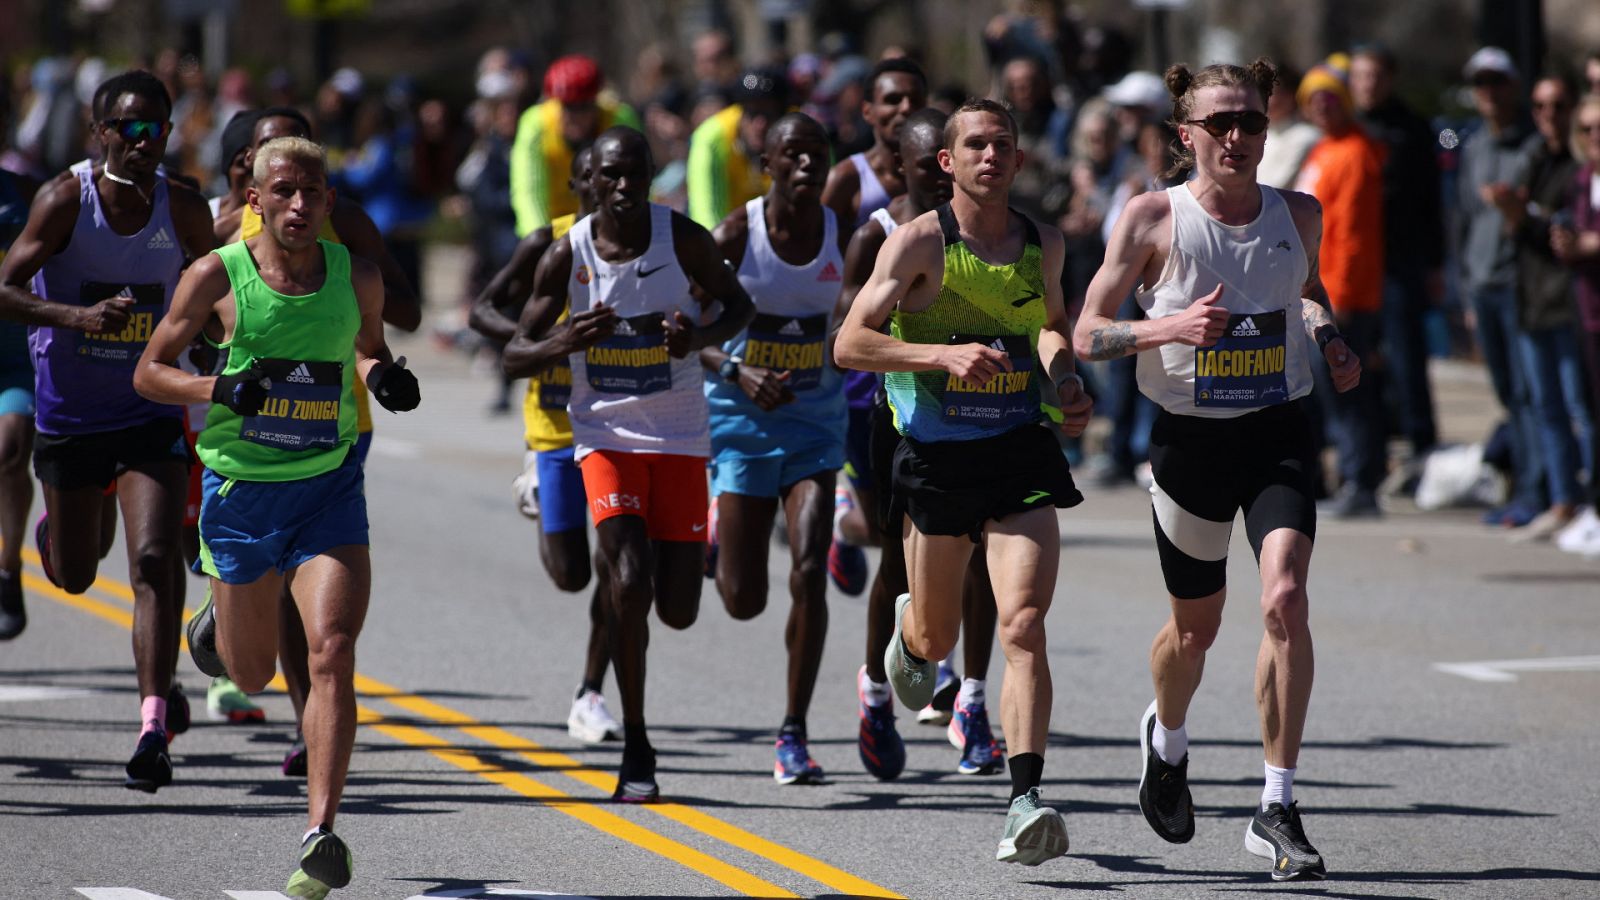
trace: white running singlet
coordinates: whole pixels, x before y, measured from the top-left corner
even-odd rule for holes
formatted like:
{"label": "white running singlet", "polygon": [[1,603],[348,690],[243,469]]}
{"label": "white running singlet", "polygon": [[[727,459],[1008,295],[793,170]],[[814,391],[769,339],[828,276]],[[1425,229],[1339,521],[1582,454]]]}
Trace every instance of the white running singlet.
{"label": "white running singlet", "polygon": [[869,218],[878,222],[883,229],[886,238],[894,231],[898,224],[888,210],[886,206],[875,210],[871,214]]}
{"label": "white running singlet", "polygon": [[1236,227],[1220,223],[1202,208],[1184,183],[1166,190],[1171,207],[1171,242],[1167,260],[1156,284],[1135,296],[1150,320],[1178,314],[1222,284],[1219,305],[1231,314],[1222,339],[1210,349],[1170,343],[1137,355],[1137,381],[1141,392],[1170,413],[1209,418],[1230,418],[1306,396],[1312,388],[1301,300],[1309,268],[1308,259],[1288,206],[1277,189],[1261,186],[1261,211],[1253,222]]}
{"label": "white running singlet", "polygon": [[689,282],[676,257],[672,235],[672,209],[650,204],[651,241],[646,252],[634,259],[614,264],[601,259],[592,240],[593,216],[578,221],[567,234],[572,251],[572,268],[567,287],[573,316],[600,304],[612,307],[620,318],[615,334],[586,351],[570,355],[573,375],[569,409],[577,460],[595,450],[709,456],[708,417],[698,353],[677,360],[666,353],[664,323],[677,311],[698,320],[699,306],[689,293]]}

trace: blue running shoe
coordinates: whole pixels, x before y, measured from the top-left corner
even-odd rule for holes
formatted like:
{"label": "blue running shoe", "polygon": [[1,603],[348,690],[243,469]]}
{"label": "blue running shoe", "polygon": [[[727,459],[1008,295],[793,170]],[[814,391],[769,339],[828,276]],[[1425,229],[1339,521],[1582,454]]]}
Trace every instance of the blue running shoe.
{"label": "blue running shoe", "polygon": [[774,779],[779,785],[800,784],[817,784],[822,782],[824,777],[823,769],[809,757],[807,742],[803,736],[792,732],[780,734],[775,745],[776,757],[773,772]]}
{"label": "blue running shoe", "polygon": [[859,723],[858,752],[865,769],[877,779],[885,781],[894,780],[902,773],[906,760],[905,744],[896,729],[892,700],[876,706],[869,704],[859,685],[865,677],[865,666],[862,666],[858,676]]}
{"label": "blue running shoe", "polygon": [[934,697],[928,705],[918,711],[917,720],[920,724],[940,726],[945,725],[951,721],[956,699],[961,687],[961,680],[947,661],[941,660],[938,665]]}
{"label": "blue running shoe", "polygon": [[986,706],[981,703],[963,705],[958,703],[946,732],[951,744],[963,752],[958,765],[958,772],[968,775],[991,775],[1001,772],[1005,766],[1004,754],[994,737],[988,720]]}
{"label": "blue running shoe", "polygon": [[830,545],[828,557],[828,570],[831,580],[840,591],[851,597],[860,596],[867,587],[869,572],[868,562],[864,551],[859,547],[847,544],[835,539]]}

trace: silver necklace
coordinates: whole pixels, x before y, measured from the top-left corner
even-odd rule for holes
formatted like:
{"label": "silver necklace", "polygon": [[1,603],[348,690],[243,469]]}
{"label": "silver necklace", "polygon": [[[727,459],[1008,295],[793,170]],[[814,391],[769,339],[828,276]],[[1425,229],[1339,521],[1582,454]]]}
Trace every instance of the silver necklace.
{"label": "silver necklace", "polygon": [[104,176],[116,183],[134,188],[136,192],[147,205],[152,205],[152,200],[135,181],[117,175],[110,170],[109,166],[105,166],[102,171]]}

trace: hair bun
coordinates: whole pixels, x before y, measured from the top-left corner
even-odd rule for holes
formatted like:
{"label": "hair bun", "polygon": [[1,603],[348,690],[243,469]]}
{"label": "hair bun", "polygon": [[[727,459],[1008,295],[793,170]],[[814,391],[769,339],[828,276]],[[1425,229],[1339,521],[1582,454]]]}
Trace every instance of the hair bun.
{"label": "hair bun", "polygon": [[1173,99],[1181,98],[1186,95],[1193,79],[1193,75],[1185,64],[1180,63],[1169,66],[1164,75],[1164,81]]}
{"label": "hair bun", "polygon": [[1250,77],[1257,85],[1264,99],[1271,94],[1279,79],[1277,69],[1271,60],[1266,57],[1259,57],[1247,66]]}

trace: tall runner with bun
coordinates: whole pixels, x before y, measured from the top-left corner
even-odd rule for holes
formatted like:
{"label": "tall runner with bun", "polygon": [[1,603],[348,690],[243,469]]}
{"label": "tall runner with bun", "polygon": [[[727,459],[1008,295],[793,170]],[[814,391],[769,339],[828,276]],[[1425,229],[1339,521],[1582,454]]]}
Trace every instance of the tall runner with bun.
{"label": "tall runner with bun", "polygon": [[[527,453],[523,474],[513,481],[518,509],[540,522],[540,556],[547,573],[558,588],[569,593],[583,590],[591,576],[586,497],[580,468],[575,461],[571,425],[566,409],[573,381],[570,360],[561,358],[545,371],[530,373],[523,407]],[[497,272],[474,303],[468,323],[476,332],[504,346],[517,336],[517,322],[531,294],[538,264],[551,245],[594,209],[590,180],[592,172],[590,148],[584,148],[573,155],[569,187],[579,199],[578,212],[561,216],[521,240],[505,268]],[[621,739],[621,727],[608,711],[601,688],[610,661],[602,580],[597,580],[590,604],[590,627],[583,675],[568,716],[568,735],[589,744]]]}
{"label": "tall runner with bun", "polygon": [[1012,781],[1011,800],[996,859],[1032,866],[1067,852],[1064,817],[1041,803],[1040,791],[1052,696],[1044,621],[1053,599],[1061,546],[1056,511],[1082,502],[1054,436],[1042,425],[1040,378],[1056,383],[1067,433],[1082,433],[1093,405],[1074,370],[1060,281],[1066,246],[1060,234],[1009,209],[1009,189],[1021,163],[1015,122],[1006,107],[989,100],[969,100],[949,118],[939,161],[955,182],[952,201],[894,230],[883,247],[869,282],[855,298],[835,346],[841,365],[883,373],[901,442],[895,453],[893,489],[909,520],[905,540],[910,593],[900,595],[885,661],[886,676],[900,701],[914,710],[926,705],[935,689],[935,663],[954,647],[961,621],[961,585],[975,545],[986,553],[1007,666],[1001,704]]}
{"label": "tall runner with bun", "polygon": [[[334,200],[321,147],[301,137],[272,140],[257,151],[249,203],[264,225],[260,235],[219,249],[194,265],[179,286],[172,312],[152,337],[134,378],[141,395],[166,403],[213,402],[196,449],[207,469],[201,517],[202,564],[213,585],[212,620],[218,660],[243,690],[258,693],[276,673],[281,598],[287,586],[305,624],[311,676],[302,725],[308,747],[308,830],[301,841],[300,862],[285,890],[289,896],[319,898],[351,881],[351,851],[332,831],[356,735],[355,645],[366,614],[372,582],[361,460],[356,453],[355,380],[364,380],[379,403],[396,412],[414,409],[421,400],[417,380],[390,355],[383,336],[384,285],[377,266],[318,236]],[[218,376],[192,375],[174,365],[190,343],[213,320],[220,323],[227,362]]]}
{"label": "tall runner with bun", "polygon": [[829,149],[827,133],[819,123],[802,113],[789,113],[770,127],[760,163],[772,182],[768,191],[727,216],[713,234],[723,255],[756,305],[751,326],[724,344],[700,351],[710,412],[713,492],[721,543],[715,578],[726,609],[736,620],[752,619],[767,607],[769,539],[776,514],[784,515],[791,554],[789,585],[791,604],[785,635],[788,653],[785,714],[777,740],[773,776],[779,784],[816,783],[824,770],[809,756],[806,720],[822,656],[828,624],[826,582],[836,474],[843,461],[844,402],[842,379],[825,354],[843,261],[842,234],[834,212],[821,203]]}
{"label": "tall runner with bun", "polygon": [[[654,166],[645,137],[635,129],[619,127],[604,132],[592,147],[594,214],[579,222],[545,254],[535,275],[534,294],[505,353],[506,372],[512,376],[544,371],[561,358],[570,357],[574,376],[568,414],[599,546],[597,561],[610,604],[607,622],[623,712],[624,751],[614,798],[623,802],[653,802],[659,797],[654,751],[647,737],[644,714],[645,662],[650,609],[670,628],[685,629],[697,618],[705,554],[706,459],[709,454],[708,417],[697,351],[729,340],[750,324],[754,306],[706,230],[670,209],[647,202]],[[707,325],[696,325],[695,318],[718,302],[722,312]]]}
{"label": "tall runner with bun", "polygon": [[34,531],[47,577],[68,593],[81,594],[95,581],[99,561],[111,546],[118,506],[123,520],[134,601],[134,654],[141,700],[141,731],[125,784],[150,793],[172,781],[169,736],[187,728],[189,706],[174,681],[185,586],[179,537],[188,461],[180,408],[139,396],[132,378],[139,355],[166,313],[186,261],[206,255],[214,245],[206,202],[198,194],[165,178],[158,168],[170,129],[171,101],[163,84],[150,73],[136,70],[117,75],[99,86],[94,96],[94,133],[106,152],[104,165],[77,165],[39,190],[26,225],[0,268],[0,317],[29,324],[37,403],[34,466],[43,490],[46,513]]}
{"label": "tall runner with bun", "polygon": [[[1180,64],[1165,73],[1183,151],[1174,170],[1194,169],[1192,181],[1133,199],[1114,229],[1104,264],[1091,283],[1074,338],[1078,352],[1088,359],[1114,359],[1136,352],[1139,389],[1162,407],[1151,436],[1153,518],[1159,557],[1172,614],[1153,642],[1150,662],[1156,697],[1140,721],[1140,809],[1157,835],[1175,844],[1190,841],[1196,824],[1187,777],[1187,713],[1223,615],[1227,556],[1233,521],[1240,509],[1260,573],[1264,634],[1257,657],[1256,691],[1265,761],[1265,788],[1244,839],[1248,851],[1273,859],[1273,880],[1325,878],[1325,863],[1306,837],[1292,789],[1314,674],[1307,580],[1317,520],[1312,478],[1318,470],[1310,427],[1296,400],[1312,391],[1310,348],[1317,347],[1340,392],[1356,386],[1362,369],[1331,320],[1318,270],[1322,210],[1310,195],[1264,187],[1256,180],[1268,122],[1264,111],[1277,77],[1269,61],[1259,60],[1247,67],[1217,64],[1193,73]],[[1115,321],[1119,302],[1137,286],[1145,321]]]}

